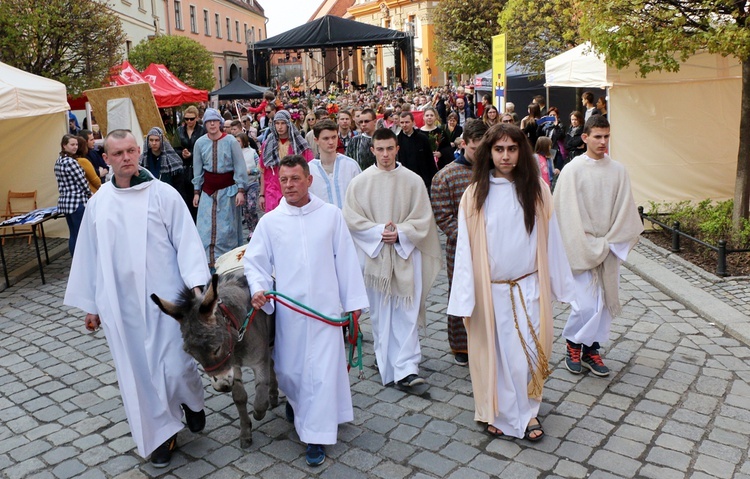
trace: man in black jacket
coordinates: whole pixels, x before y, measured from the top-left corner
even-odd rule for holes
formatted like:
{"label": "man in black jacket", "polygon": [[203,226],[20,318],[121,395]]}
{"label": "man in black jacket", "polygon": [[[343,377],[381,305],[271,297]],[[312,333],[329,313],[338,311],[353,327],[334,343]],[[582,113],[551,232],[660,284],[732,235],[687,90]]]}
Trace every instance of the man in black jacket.
{"label": "man in black jacket", "polygon": [[431,187],[432,178],[438,172],[431,146],[427,135],[421,131],[414,128],[414,119],[411,112],[402,112],[400,115],[400,123],[401,131],[398,135],[398,144],[399,148],[398,157],[398,161],[404,166],[417,174],[422,178],[429,194]]}

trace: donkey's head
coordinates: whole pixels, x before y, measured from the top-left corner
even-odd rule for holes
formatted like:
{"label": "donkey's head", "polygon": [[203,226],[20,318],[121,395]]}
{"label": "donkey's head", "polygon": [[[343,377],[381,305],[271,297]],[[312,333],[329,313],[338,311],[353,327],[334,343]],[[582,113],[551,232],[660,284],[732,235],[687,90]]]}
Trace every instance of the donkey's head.
{"label": "donkey's head", "polygon": [[173,303],[152,294],[151,298],[162,311],[179,322],[184,343],[183,347],[185,351],[201,364],[209,376],[213,386],[218,391],[226,392],[230,390],[234,380],[232,366],[230,358],[231,350],[236,340],[236,333],[228,326],[227,320],[216,315],[219,297],[217,288],[219,276],[214,274],[203,294],[196,294],[194,290],[186,288],[182,290],[177,300]]}

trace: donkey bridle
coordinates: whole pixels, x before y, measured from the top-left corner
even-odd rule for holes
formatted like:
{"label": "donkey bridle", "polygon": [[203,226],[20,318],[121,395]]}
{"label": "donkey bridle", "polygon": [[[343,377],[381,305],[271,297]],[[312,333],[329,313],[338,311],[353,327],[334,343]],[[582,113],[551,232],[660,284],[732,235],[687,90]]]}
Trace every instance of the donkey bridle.
{"label": "donkey bridle", "polygon": [[204,366],[204,371],[208,373],[218,370],[220,368],[231,358],[235,345],[231,328],[233,327],[238,333],[238,341],[242,341],[246,329],[252,321],[254,314],[246,326],[241,327],[239,321],[236,317],[223,302],[219,298],[218,303],[218,307],[224,317],[227,330],[229,336],[227,352],[223,359],[210,366]]}

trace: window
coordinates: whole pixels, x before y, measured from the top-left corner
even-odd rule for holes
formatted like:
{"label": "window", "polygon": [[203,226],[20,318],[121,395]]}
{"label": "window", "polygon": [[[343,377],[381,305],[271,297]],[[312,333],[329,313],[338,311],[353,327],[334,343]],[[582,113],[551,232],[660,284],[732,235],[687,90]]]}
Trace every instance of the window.
{"label": "window", "polygon": [[253,25],[251,28],[251,43],[254,43],[256,41],[255,38],[255,28]]}
{"label": "window", "polygon": [[239,21],[235,21],[235,30],[236,34],[235,39],[237,43],[241,42],[241,39],[239,25]]}
{"label": "window", "polygon": [[192,5],[190,7],[190,18],[191,32],[194,33],[198,33],[197,25],[196,12],[196,7]]}
{"label": "window", "polygon": [[181,2],[177,0],[174,2],[175,24],[175,28],[182,31],[183,27],[182,21]]}
{"label": "window", "polygon": [[247,45],[248,41],[248,28],[246,22],[244,25],[244,32],[245,42]]}
{"label": "window", "polygon": [[408,20],[408,30],[407,30],[411,35],[416,36],[416,16],[414,15],[409,15]]}
{"label": "window", "polygon": [[131,50],[133,45],[131,40],[126,40],[125,44],[126,50],[126,56],[130,54],[129,53]]}
{"label": "window", "polygon": [[231,33],[231,25],[230,20],[227,16],[226,20],[226,24],[227,40],[230,41],[232,40]]}
{"label": "window", "polygon": [[222,87],[223,87],[223,67],[221,66],[218,67],[218,72],[219,86]]}
{"label": "window", "polygon": [[204,31],[205,35],[209,36],[211,35],[210,30],[209,11],[205,9],[203,10],[204,16]]}
{"label": "window", "polygon": [[218,38],[222,38],[221,33],[220,16],[219,14],[215,14],[215,18],[216,36]]}

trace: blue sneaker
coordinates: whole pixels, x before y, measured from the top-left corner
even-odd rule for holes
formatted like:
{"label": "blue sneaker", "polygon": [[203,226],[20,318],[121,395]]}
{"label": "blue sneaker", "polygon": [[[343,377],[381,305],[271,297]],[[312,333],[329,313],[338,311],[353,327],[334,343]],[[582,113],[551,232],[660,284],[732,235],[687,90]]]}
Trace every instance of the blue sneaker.
{"label": "blue sneaker", "polygon": [[306,464],[312,467],[316,467],[320,465],[324,462],[326,457],[324,445],[308,444],[306,451]]}

